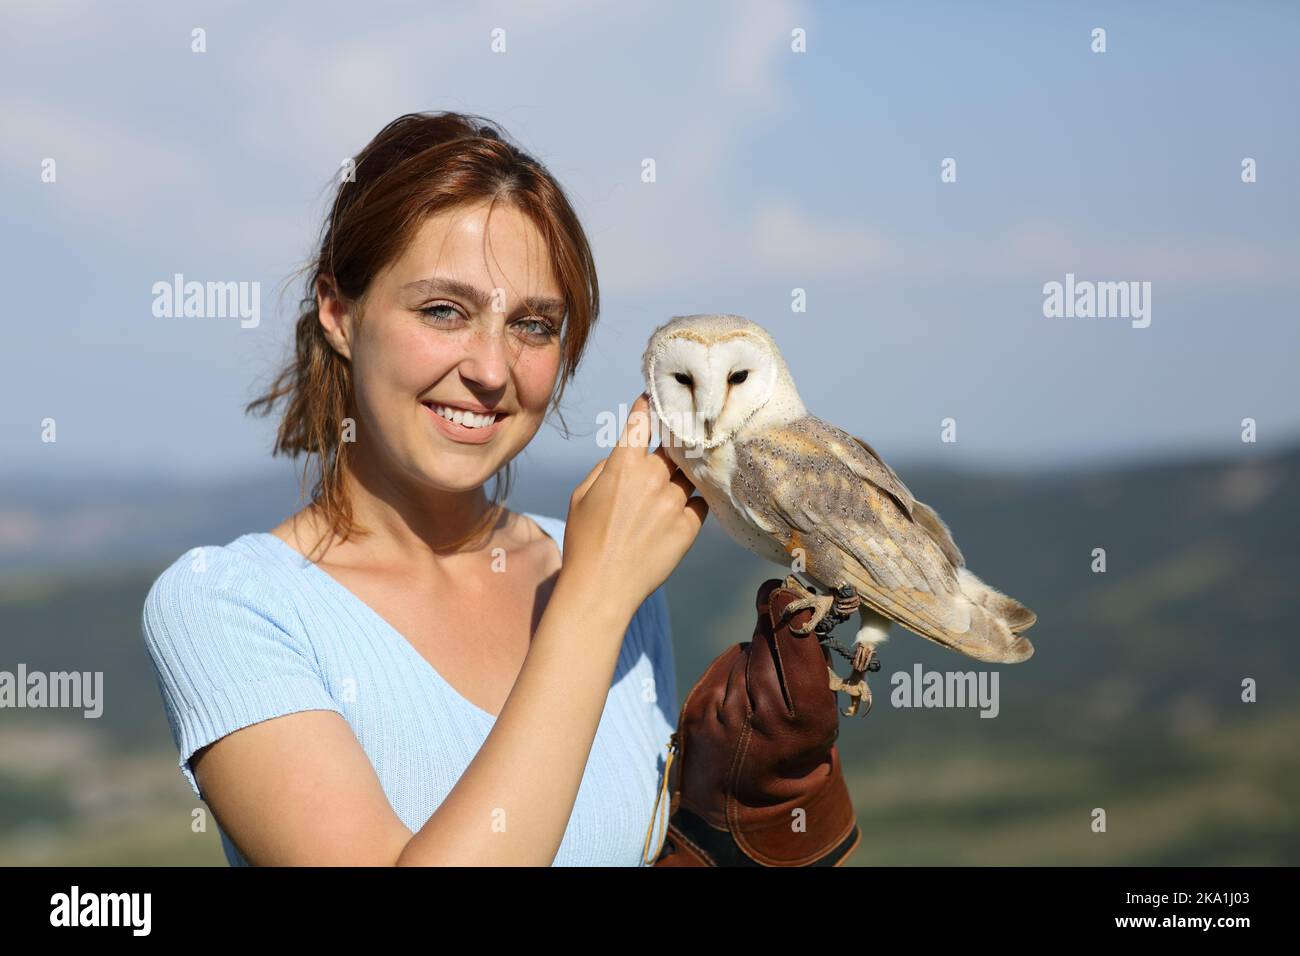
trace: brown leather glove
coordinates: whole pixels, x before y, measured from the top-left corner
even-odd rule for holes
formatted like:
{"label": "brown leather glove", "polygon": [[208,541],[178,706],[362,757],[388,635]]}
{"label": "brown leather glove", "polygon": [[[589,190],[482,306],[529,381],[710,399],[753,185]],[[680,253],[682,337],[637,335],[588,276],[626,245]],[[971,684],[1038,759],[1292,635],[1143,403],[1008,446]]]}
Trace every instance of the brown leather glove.
{"label": "brown leather glove", "polygon": [[[783,619],[783,607],[800,596],[772,578],[758,587],[758,619],[751,642],[734,645],[714,660],[686,697],[671,747],[666,787],[671,794],[668,829],[654,866],[840,866],[858,845],[860,834],[835,745],[839,716],[836,697],[828,683],[828,654],[814,634],[792,634],[790,625],[805,626],[814,612],[805,608]],[[652,833],[662,827],[658,803]]]}

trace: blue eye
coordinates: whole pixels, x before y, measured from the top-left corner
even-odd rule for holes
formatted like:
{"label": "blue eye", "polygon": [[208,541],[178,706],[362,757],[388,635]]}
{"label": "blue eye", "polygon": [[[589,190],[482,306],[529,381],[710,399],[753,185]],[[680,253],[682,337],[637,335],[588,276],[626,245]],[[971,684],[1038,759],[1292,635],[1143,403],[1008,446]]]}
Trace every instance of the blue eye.
{"label": "blue eye", "polygon": [[453,306],[445,303],[436,303],[422,308],[418,310],[422,315],[440,322],[448,321],[460,314],[458,310]]}
{"label": "blue eye", "polygon": [[[547,319],[534,317],[513,324],[523,338],[534,344],[546,344],[559,334],[559,329]],[[431,320],[436,327],[451,328],[459,318],[469,322],[469,317],[462,312],[460,308],[448,302],[437,302],[415,310],[421,315]]]}
{"label": "blue eye", "polygon": [[554,325],[543,319],[532,318],[523,321],[521,325],[527,327],[525,334],[530,337],[539,339],[544,341],[548,340],[558,332]]}

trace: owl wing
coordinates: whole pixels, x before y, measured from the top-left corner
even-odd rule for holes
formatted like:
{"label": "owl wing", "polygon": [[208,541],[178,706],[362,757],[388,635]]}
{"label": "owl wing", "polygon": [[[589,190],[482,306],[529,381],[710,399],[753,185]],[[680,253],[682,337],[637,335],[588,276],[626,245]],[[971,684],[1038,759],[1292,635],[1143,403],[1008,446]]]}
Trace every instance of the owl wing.
{"label": "owl wing", "polygon": [[783,427],[770,429],[757,440],[736,443],[737,463],[732,496],[755,525],[777,538],[788,551],[800,546],[807,548],[807,569],[830,587],[838,582],[827,577],[839,577],[852,584],[864,602],[912,631],[951,647],[970,629],[970,604],[962,597],[955,574],[962,557],[934,510],[916,500],[894,473],[866,443],[810,415]]}
{"label": "owl wing", "polygon": [[891,496],[902,510],[911,516],[916,503],[914,497],[895,473],[867,442],[829,424],[814,419],[818,425],[813,430],[828,449],[844,464],[857,475]]}
{"label": "owl wing", "polygon": [[[955,568],[965,567],[964,558],[953,540],[949,529],[933,508],[915,499],[895,473],[866,441],[821,421],[826,430],[836,436],[830,443],[831,451],[855,473],[888,492],[911,517],[927,531]],[[860,447],[853,449],[844,439],[850,439]]]}

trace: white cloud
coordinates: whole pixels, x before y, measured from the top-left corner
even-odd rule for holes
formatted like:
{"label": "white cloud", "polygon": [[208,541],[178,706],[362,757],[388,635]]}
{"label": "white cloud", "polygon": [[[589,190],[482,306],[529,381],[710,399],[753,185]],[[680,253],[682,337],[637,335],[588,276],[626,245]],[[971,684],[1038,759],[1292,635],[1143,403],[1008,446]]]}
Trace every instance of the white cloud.
{"label": "white cloud", "polygon": [[1196,285],[1249,283],[1290,287],[1300,282],[1300,246],[1281,247],[1233,236],[1166,238],[1086,233],[1055,224],[1015,220],[995,227],[988,235],[969,237],[892,235],[869,225],[812,217],[787,200],[759,204],[750,227],[735,230],[736,235],[752,237],[748,252],[756,267],[789,269],[812,278],[890,277],[912,281],[946,278],[979,281],[1047,281],[1073,271],[1080,279],[1091,277]]}
{"label": "white cloud", "polygon": [[790,50],[791,30],[797,26],[808,27],[803,3],[774,3],[757,4],[749,3],[736,5],[736,16],[728,18],[729,25],[721,38],[725,45],[719,58],[718,77],[725,92],[762,100],[766,109],[785,108],[791,100],[788,91],[777,82],[780,58],[799,56]]}

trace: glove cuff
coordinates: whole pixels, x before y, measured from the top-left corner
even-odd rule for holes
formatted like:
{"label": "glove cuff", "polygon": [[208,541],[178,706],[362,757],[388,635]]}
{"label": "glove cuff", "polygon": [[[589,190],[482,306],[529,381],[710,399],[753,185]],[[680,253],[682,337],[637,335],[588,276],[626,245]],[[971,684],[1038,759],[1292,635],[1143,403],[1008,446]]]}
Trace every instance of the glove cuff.
{"label": "glove cuff", "polygon": [[813,859],[802,864],[761,862],[749,854],[732,836],[730,831],[713,827],[687,808],[679,807],[670,824],[663,852],[655,866],[688,866],[751,867],[781,865],[823,866],[834,867],[842,865],[857,847],[862,836],[859,826],[854,822],[849,833],[840,843],[828,847]]}

